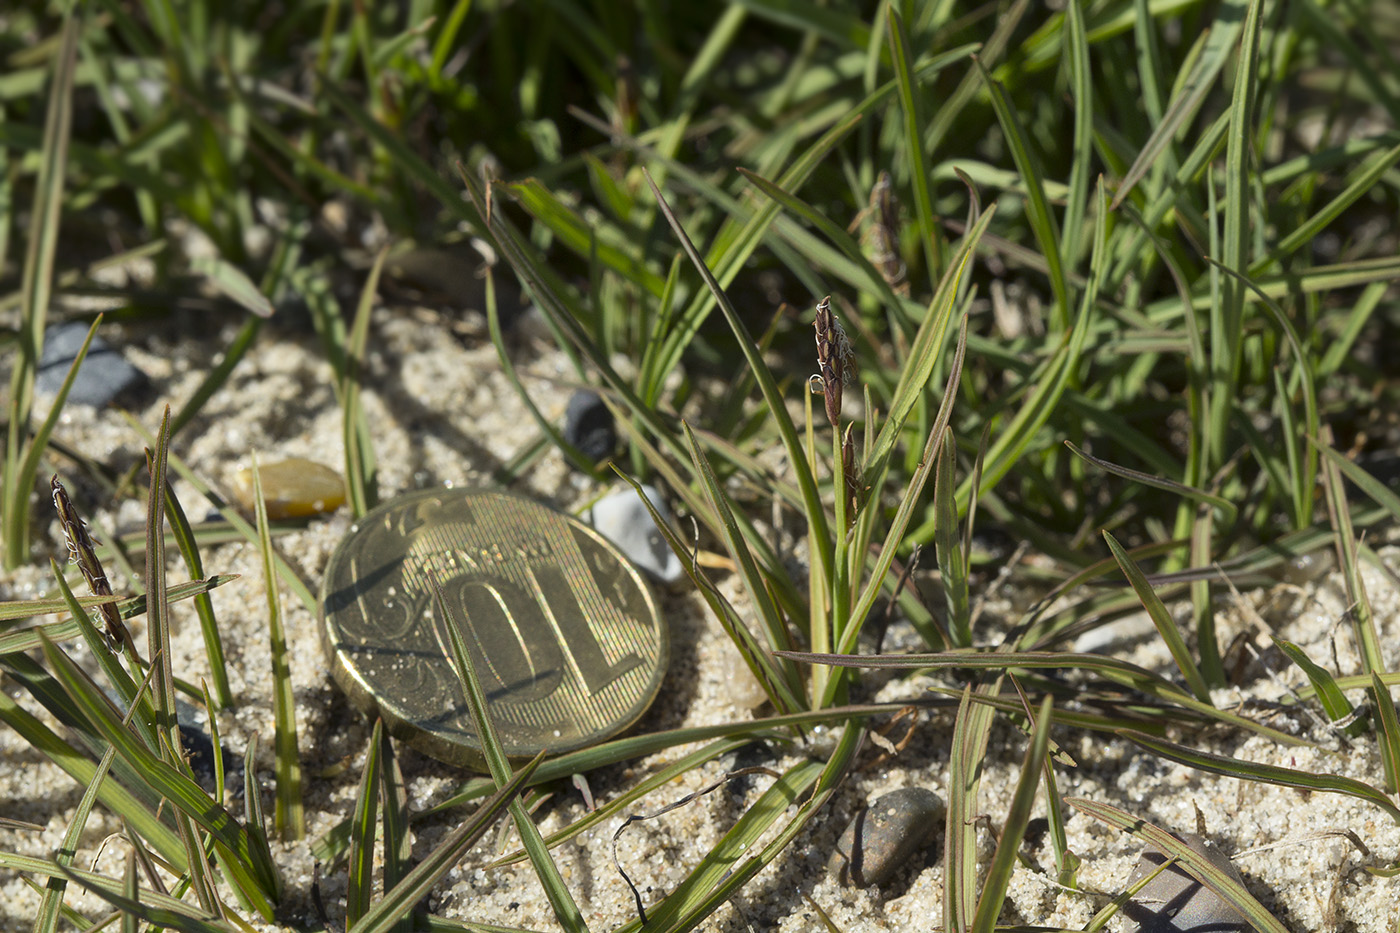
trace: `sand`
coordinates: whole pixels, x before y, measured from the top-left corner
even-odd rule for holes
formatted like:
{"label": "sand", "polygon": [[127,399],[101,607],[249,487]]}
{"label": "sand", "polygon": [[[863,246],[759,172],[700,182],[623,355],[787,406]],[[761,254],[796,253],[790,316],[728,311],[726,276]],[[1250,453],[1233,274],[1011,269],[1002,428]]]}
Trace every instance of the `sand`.
{"label": "sand", "polygon": [[[1199,813],[1209,838],[1233,855],[1251,891],[1291,930],[1393,931],[1400,912],[1400,885],[1361,870],[1400,859],[1400,829],[1378,808],[1351,798],[1220,779],[1167,763],[1106,737],[1057,728],[1055,737],[1079,764],[1056,772],[1062,793],[1110,803],[1173,831],[1194,831]],[[374,434],[383,496],[438,484],[481,485],[535,433],[502,372],[479,318],[397,306],[375,312],[365,405]],[[907,868],[884,891],[842,888],[826,873],[827,852],[862,802],[896,787],[922,785],[944,793],[953,717],[947,712],[922,712],[910,744],[891,762],[868,744],[825,814],[703,928],[715,931],[820,929],[814,903],[845,931],[934,930],[942,925],[942,832],[928,858]],[[198,419],[176,438],[173,451],[224,490],[254,453],[263,461],[300,456],[341,467],[340,413],[315,336],[294,321],[273,321]],[[282,589],[306,774],[307,839],[274,846],[287,886],[280,922],[297,927],[313,925],[311,842],[350,814],[370,727],[329,682],[314,614]],[[226,641],[236,706],[217,715],[226,747],[240,758],[254,733],[261,737],[257,776],[271,813],[271,694],[265,599],[259,557],[247,543],[207,549],[207,570],[243,576],[212,596]],[[639,727],[648,730],[749,718],[732,648],[698,597],[682,584],[658,591],[673,637],[673,662],[659,699]],[[1080,928],[1125,885],[1140,846],[1116,831],[1078,814],[1069,816],[1070,847],[1083,859],[1079,892],[1058,888],[1048,847],[1034,839],[1025,848],[1032,867],[1018,866],[1001,922]],[[1261,738],[1223,731],[1177,737],[1207,751],[1381,784],[1382,769],[1374,737],[1365,735],[1348,746],[1300,712],[1260,708],[1305,684],[1295,669],[1217,694],[1216,701],[1317,741],[1323,748],[1280,746]],[[617,853],[650,905],[660,901],[772,781],[758,774],[624,833]],[[482,866],[516,842],[513,829],[494,832],[448,876],[429,902],[434,911],[453,918],[547,930],[558,927],[528,864],[491,870]],[[231,317],[187,324],[106,326],[103,334],[155,381],[158,391],[134,416],[153,432],[166,401],[178,407],[193,391],[239,322]],[[52,856],[83,789],[7,729],[0,732],[0,815],[42,824],[42,833],[0,829],[0,851]],[[1315,661],[1350,674],[1359,670],[1341,584],[1334,573],[1301,588],[1284,584],[1244,596],[1271,631],[1300,645]],[[614,820],[555,852],[561,871],[592,930],[609,930],[636,918],[632,898],[611,863]],[[1026,740],[1008,724],[997,723],[979,803],[978,852],[983,864],[992,856]],[[137,462],[143,444],[117,412],[72,409],[56,438],[120,468]],[[537,406],[551,419],[561,417],[575,376],[562,354],[528,334],[517,337],[513,357]],[[551,451],[515,488],[564,509],[578,509],[602,492]],[[344,510],[277,541],[314,586],[350,521]],[[412,807],[421,809],[449,797],[467,775],[403,748],[401,758]],[[120,877],[127,851],[114,820],[98,811],[83,838],[77,864]],[[144,507],[131,501],[111,511],[74,475],[69,488],[100,537],[141,530]],[[679,749],[588,775],[593,796],[604,802],[686,751]],[[12,872],[0,871],[0,929],[29,930],[39,896]],[[1391,668],[1400,606],[1393,578],[1368,569],[1365,575]],[[174,667],[186,679],[208,675],[193,612],[183,603],[177,610]],[[1101,648],[1169,675],[1170,661],[1156,639],[1133,634],[1131,621]],[[926,696],[929,685],[956,683],[948,678],[883,675],[863,679],[863,694],[885,702]],[[736,762],[723,760],[689,773],[634,809],[649,812],[703,787]],[[538,810],[541,831],[554,831],[585,813],[582,796],[566,785]],[[0,596],[23,599],[51,589],[46,569],[9,574]],[[414,854],[424,855],[462,818],[458,813],[416,824]],[[990,603],[982,623],[990,640],[1029,598],[1026,593]],[[52,514],[36,494],[37,558],[60,552]],[[1224,640],[1244,629],[1263,648],[1263,636],[1226,596],[1220,606]],[[343,924],[344,870],[320,879],[332,925]],[[815,749],[794,745],[740,761],[784,769]],[[106,912],[96,897],[71,891],[68,903],[92,919]],[[207,507],[183,481],[176,487],[189,515],[199,517]],[[895,625],[885,646],[912,647],[911,633]],[[1387,546],[1380,552],[1390,568],[1400,567],[1400,551]],[[38,706],[7,680],[7,692],[32,710]],[[1338,833],[1349,830],[1369,848],[1369,858]],[[716,573],[724,589],[744,605],[732,578]],[[43,468],[67,473],[72,465],[55,459]],[[172,580],[186,577],[177,557],[171,561]]]}

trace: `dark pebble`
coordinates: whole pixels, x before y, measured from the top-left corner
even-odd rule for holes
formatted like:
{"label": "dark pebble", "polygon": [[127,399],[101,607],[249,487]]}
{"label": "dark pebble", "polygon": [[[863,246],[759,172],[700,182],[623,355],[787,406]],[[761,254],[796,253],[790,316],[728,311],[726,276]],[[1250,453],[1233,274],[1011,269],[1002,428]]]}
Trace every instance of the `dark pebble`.
{"label": "dark pebble", "polygon": [[842,884],[863,887],[886,885],[917,854],[932,842],[943,822],[946,810],[944,803],[938,795],[924,788],[910,787],[896,790],[877,799],[855,816],[842,834],[830,859],[829,868]]}
{"label": "dark pebble", "polygon": [[[1123,913],[1128,919],[1124,933],[1253,933],[1254,928],[1231,906],[1217,894],[1200,883],[1179,865],[1173,865],[1150,882],[1123,906]],[[1227,855],[1198,834],[1182,833],[1175,837],[1241,884],[1243,880]],[[1169,857],[1154,849],[1148,849],[1140,858],[1128,883],[1132,885],[1165,863]]]}
{"label": "dark pebble", "polygon": [[[101,408],[127,393],[135,392],[147,385],[148,379],[99,336],[95,335],[68,395],[67,402]],[[75,320],[55,325],[46,330],[35,385],[37,393],[52,396],[58,392],[86,336],[89,325]]]}
{"label": "dark pebble", "polygon": [[[216,775],[213,742],[200,726],[183,723],[179,725],[183,747],[196,780],[207,792],[214,793]],[[241,771],[241,764],[225,749],[220,749],[223,762],[226,786],[239,786],[235,775]]]}
{"label": "dark pebble", "polygon": [[562,432],[564,438],[581,452],[586,459],[596,463],[612,455],[617,443],[616,430],[611,412],[596,393],[586,390],[579,390],[572,395],[567,405]]}

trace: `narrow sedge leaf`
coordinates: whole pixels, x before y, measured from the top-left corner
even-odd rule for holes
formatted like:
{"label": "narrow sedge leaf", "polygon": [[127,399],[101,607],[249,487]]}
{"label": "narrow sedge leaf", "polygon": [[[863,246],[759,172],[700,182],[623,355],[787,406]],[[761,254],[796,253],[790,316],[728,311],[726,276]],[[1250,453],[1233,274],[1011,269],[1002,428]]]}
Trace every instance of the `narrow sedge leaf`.
{"label": "narrow sedge leaf", "polygon": [[[995,714],[993,707],[972,702],[972,687],[965,687],[957,714],[949,757],[945,846],[944,890],[945,930],[949,933],[968,933],[976,911],[976,887],[977,865],[976,838],[977,797],[991,728]],[[976,689],[978,693],[997,693],[995,685],[983,684]]]}
{"label": "narrow sedge leaf", "polygon": [[956,471],[956,448],[949,430],[945,435],[939,452],[934,494],[935,521],[934,540],[937,560],[948,610],[948,624],[953,646],[963,648],[972,647],[971,616],[967,568],[963,561],[963,553],[960,542],[955,494],[957,484]]}
{"label": "narrow sedge leaf", "polygon": [[1371,700],[1378,715],[1379,727],[1377,732],[1385,775],[1385,789],[1393,795],[1397,789],[1397,783],[1400,779],[1400,724],[1391,692],[1376,672],[1372,671]]}
{"label": "narrow sedge leaf", "polygon": [[1153,848],[1175,859],[1177,864],[1235,908],[1260,933],[1288,933],[1287,929],[1255,899],[1249,891],[1220,868],[1164,830],[1118,808],[1081,798],[1068,798],[1067,803],[1093,818],[1131,834]]}
{"label": "narrow sedge leaf", "polygon": [[228,927],[219,919],[173,897],[148,890],[141,891],[139,898],[127,898],[124,882],[95,873],[65,866],[49,860],[28,858],[0,852],[0,867],[33,874],[61,877],[94,893],[113,906],[154,926],[194,933],[228,933]]}
{"label": "narrow sedge leaf", "polygon": [[1202,51],[1185,83],[1177,90],[1163,118],[1118,187],[1111,207],[1115,211],[1175,137],[1181,127],[1194,117],[1236,45],[1248,0],[1227,0],[1218,10]]}
{"label": "narrow sedge leaf", "polygon": [[202,256],[193,258],[190,263],[191,271],[203,276],[215,290],[257,316],[263,318],[270,318],[274,311],[273,305],[252,280],[240,269],[220,256]]}
{"label": "narrow sedge leaf", "polygon": [[865,476],[867,480],[882,471],[902,433],[906,420],[916,404],[924,395],[927,385],[942,354],[943,343],[957,306],[963,280],[976,249],[996,212],[989,208],[964,236],[924,317],[910,349],[908,359],[890,402],[890,412],[866,458]]}
{"label": "narrow sedge leaf", "polygon": [[[1059,253],[1071,271],[1079,254],[1085,212],[1090,195],[1090,176],[1093,158],[1093,105],[1092,74],[1082,9],[1079,0],[1071,0],[1066,6],[1064,43],[1068,46],[1068,65],[1074,105],[1074,133],[1073,158]],[[1107,215],[1097,215],[1095,223],[1108,223]]]}
{"label": "narrow sedge leaf", "polygon": [[1211,703],[1210,692],[1174,620],[1141,570],[1109,531],[1104,530],[1103,536],[1114,557],[1144,606],[1191,690],[1198,700],[1205,703]]}
{"label": "narrow sedge leaf", "polygon": [[[1003,86],[988,73],[979,58],[974,55],[974,62],[987,87],[996,116],[1005,136],[1018,172],[1022,178],[1026,189],[1027,201],[1026,208],[1028,219],[1045,262],[1055,303],[1056,329],[1062,332],[1070,329],[1070,295],[1059,243],[1060,235],[1057,223],[1050,209],[1043,182],[1043,175],[1038,162],[1031,149],[1017,112],[1011,103]],[[1101,228],[1106,226],[1106,210],[1097,212]]]}
{"label": "narrow sedge leaf", "polygon": [[1203,771],[1238,779],[1349,796],[1375,804],[1400,825],[1400,810],[1383,791],[1361,781],[1338,775],[1322,774],[1255,762],[1204,752],[1131,730],[1124,730],[1120,735],[1160,757]]}
{"label": "narrow sedge leaf", "polygon": [[234,875],[234,883],[255,901],[255,906],[270,922],[272,902],[276,899],[280,884],[276,868],[265,848],[255,845],[228,812],[215,804],[193,779],[174,766],[153,754],[127,730],[119,713],[96,685],[59,648],[45,641],[43,648],[50,667],[73,699],[80,704],[88,720],[128,763],[147,778],[147,783],[188,819],[198,824],[213,837],[215,844],[227,850],[230,856],[222,862],[226,871]]}
{"label": "narrow sedge leaf", "polygon": [[[61,642],[72,638],[79,633],[76,624],[71,621],[44,624],[28,629],[0,633],[0,655],[29,651],[39,647],[39,633],[44,632],[52,641]],[[0,621],[9,621],[60,612],[69,606],[62,597],[0,603]],[[239,574],[223,574],[170,587],[167,592],[169,601],[173,603],[211,590],[239,578]],[[86,610],[108,603],[116,603],[124,618],[131,618],[144,612],[146,600],[145,595],[136,597],[73,597],[76,603]]]}
{"label": "narrow sedge leaf", "polygon": [[[1101,655],[1064,652],[1025,651],[1020,652],[956,649],[943,652],[900,655],[844,655],[789,651],[775,652],[780,656],[805,662],[874,669],[1004,670],[1014,672],[1020,669],[1057,669],[1091,671],[1115,683],[1133,688],[1163,702],[1180,706],[1210,720],[1262,735],[1279,744],[1300,746],[1311,744],[1305,740],[1203,702],[1158,675],[1125,661]],[[1346,679],[1338,679],[1344,689],[1349,689]],[[1362,682],[1352,686],[1366,686],[1364,678]]]}
{"label": "narrow sedge leaf", "polygon": [[[1230,124],[1227,140],[1223,213],[1224,228],[1220,241],[1222,267],[1245,274],[1251,234],[1250,203],[1250,154],[1255,134],[1254,115],[1261,27],[1261,0],[1250,0],[1242,28],[1242,41],[1230,108]],[[1234,278],[1226,278],[1220,285],[1220,299],[1213,307],[1209,333],[1212,377],[1212,403],[1210,411],[1210,452],[1213,462],[1223,463],[1228,456],[1227,422],[1233,409],[1243,356],[1243,339],[1246,308],[1243,283]]]}
{"label": "narrow sedge leaf", "polygon": [[[8,426],[0,503],[5,567],[12,570],[28,560],[30,516],[28,499],[33,489],[34,475],[20,472],[22,453],[29,441],[34,385],[52,291],[55,259],[69,159],[68,154],[72,120],[76,60],[81,20],[71,15],[65,19],[53,62],[53,80],[49,93],[39,171],[34,190],[27,249],[22,272],[19,329],[19,353],[11,373]],[[4,227],[10,226],[8,215]]]}
{"label": "narrow sedge leaf", "polygon": [[[193,596],[196,613],[200,621],[201,632],[218,702],[218,708],[231,708],[234,702],[223,649],[222,638],[214,612],[212,602],[206,593],[197,593]],[[192,578],[200,578],[205,575],[197,539],[172,485],[166,485],[167,500],[166,507],[167,519],[177,547]],[[173,589],[167,589],[167,601],[173,601]]]}
{"label": "narrow sedge leaf", "polygon": [[[1357,552],[1357,544],[1345,487],[1337,459],[1330,455],[1324,465],[1324,482],[1326,490],[1329,517],[1333,527],[1336,550],[1340,557],[1341,571],[1345,584],[1353,631],[1361,657],[1363,671],[1367,673],[1380,672],[1386,669],[1374,620],[1374,616],[1360,570]],[[1329,451],[1331,446],[1330,427],[1321,437]]]}
{"label": "narrow sedge leaf", "polygon": [[252,467],[259,546],[262,559],[268,614],[267,619],[272,667],[274,710],[274,740],[276,788],[274,826],[284,841],[299,841],[305,834],[302,786],[302,771],[297,740],[294,688],[291,679],[289,657],[271,542],[257,459],[254,454]]}
{"label": "narrow sedge leaf", "polygon": [[[383,890],[389,892],[399,885],[408,875],[413,867],[407,791],[391,738],[386,736],[383,742],[381,755],[384,847]],[[406,913],[391,927],[391,933],[412,933],[414,918]]]}
{"label": "narrow sedge leaf", "polygon": [[[30,747],[47,758],[84,787],[94,781],[96,765],[89,756],[75,748],[21,707],[5,691],[0,691],[0,719]],[[150,808],[135,794],[114,780],[106,779],[99,783],[98,798],[107,810],[117,814],[177,871],[184,871],[185,853],[177,834],[155,815],[154,802]]]}
{"label": "narrow sedge leaf", "polygon": [[[110,745],[95,769],[95,773],[73,813],[54,859],[56,866],[71,867],[93,806],[97,799],[99,790],[117,753]],[[36,933],[54,933],[60,918],[67,879],[60,875],[51,875],[46,884],[32,928]]]}
{"label": "narrow sedge leaf", "polygon": [[[94,320],[78,352],[75,356],[55,397],[50,411],[30,441],[23,460],[13,478],[22,484],[26,490],[33,487],[38,470],[40,460],[46,449],[53,430],[59,420],[72,386],[103,317],[100,313]],[[25,521],[29,521],[26,509]]]}
{"label": "narrow sedge leaf", "polygon": [[648,182],[663,213],[680,243],[706,284],[723,313],[752,371],[776,425],[801,490],[811,534],[814,540],[813,555],[823,572],[829,573],[831,538],[819,492],[816,488],[812,466],[807,460],[800,438],[788,412],[782,395],[766,363],[756,351],[753,339],[718,282],[696,249],[659,190],[647,175]]}
{"label": "narrow sedge leaf", "polygon": [[1221,510],[1225,515],[1225,522],[1232,522],[1238,513],[1238,508],[1235,504],[1220,496],[1171,480],[1118,465],[1086,453],[1069,440],[1064,440],[1064,445],[1075,455],[1107,472],[1141,484],[1177,494],[1193,501],[1205,503]]}
{"label": "narrow sedge leaf", "polygon": [[912,57],[909,40],[902,17],[892,4],[888,9],[888,40],[904,124],[902,136],[905,143],[905,154],[908,159],[919,231],[931,284],[935,285],[942,273],[941,236],[933,208],[933,200],[929,185],[930,176],[925,148],[922,144],[923,130],[919,107],[922,96],[916,93],[911,61]]}
{"label": "narrow sedge leaf", "polygon": [[[461,628],[464,620],[459,620],[449,607],[436,573],[429,571],[429,578],[433,587],[437,608],[445,620],[453,658],[481,744],[486,763],[498,788],[504,788],[512,782],[511,767],[490,715],[487,701]],[[587,925],[543,842],[538,830],[521,801],[513,797],[508,801],[511,815],[536,873],[560,925],[569,933],[587,930]]]}
{"label": "narrow sedge leaf", "polygon": [[400,918],[411,915],[413,907],[428,895],[441,878],[456,865],[469,849],[477,843],[508,805],[517,800],[519,793],[530,780],[545,755],[541,752],[512,776],[460,826],[454,830],[397,885],[387,892],[347,933],[389,933]]}
{"label": "narrow sedge leaf", "polygon": [[[736,564],[740,576],[768,635],[770,649],[781,648],[785,643],[786,622],[774,601],[771,594],[735,521],[733,507],[714,474],[689,425],[683,424],[697,475],[701,477],[711,507],[720,518],[725,544]],[[771,675],[780,675],[779,683],[787,683],[788,688],[799,696],[794,684],[788,683],[792,673],[775,670],[767,672]]]}
{"label": "narrow sedge leaf", "polygon": [[[171,465],[179,476],[191,485],[211,503],[244,540],[256,545],[259,540],[257,529],[243,518],[236,508],[229,505],[216,493],[176,455],[172,454],[170,458]],[[276,568],[283,582],[300,598],[307,609],[314,613],[317,608],[317,600],[308,583],[279,555],[274,554]],[[149,439],[150,435],[138,422],[128,416],[127,420],[140,434]]]}
{"label": "narrow sedge leaf", "polygon": [[1003,820],[1000,839],[984,880],[972,927],[974,933],[993,933],[1005,900],[1006,893],[1032,811],[1049,742],[1053,703],[1051,696],[1046,696],[1035,719],[1030,742],[1025,754],[1011,804]]}
{"label": "narrow sedge leaf", "polygon": [[381,757],[384,734],[382,719],[376,719],[360,780],[351,827],[350,844],[346,898],[346,925],[351,928],[364,917],[370,905],[373,883],[374,847],[380,801]]}
{"label": "narrow sedge leaf", "polygon": [[[1090,327],[1107,262],[1107,223],[1097,223],[1090,272],[1082,294],[1079,313],[1072,330],[1060,336],[1060,345],[1038,374],[1036,385],[1011,421],[1003,430],[987,453],[987,464],[978,488],[982,494],[989,492],[1011,469],[1024,453],[1058,404],[1078,365]],[[1099,177],[1096,217],[1106,216],[1104,179]],[[971,487],[965,482],[959,491],[959,503],[969,501]]]}
{"label": "narrow sedge leaf", "polygon": [[376,504],[377,496],[376,466],[371,438],[365,432],[365,421],[360,402],[370,321],[378,289],[378,282],[388,251],[387,246],[379,251],[364,285],[346,348],[345,377],[340,393],[343,407],[342,427],[345,458],[347,496],[355,519],[360,518]]}
{"label": "narrow sedge leaf", "polygon": [[[1312,661],[1299,646],[1274,636],[1273,643],[1304,672],[1330,721],[1335,723],[1351,716],[1354,709],[1329,671]],[[1357,736],[1364,728],[1364,721],[1356,720],[1346,727],[1347,735]]]}
{"label": "narrow sedge leaf", "polygon": [[[842,653],[854,650],[861,628],[885,579],[895,554],[900,550],[910,518],[931,470],[939,455],[939,445],[943,443],[951,417],[966,354],[967,340],[967,319],[964,315],[960,324],[958,338],[944,393],[926,443],[924,453],[909,482],[870,575],[870,579],[858,601],[847,630],[843,633],[839,648]],[[912,614],[910,619],[929,645],[941,647],[947,640],[931,621],[919,623]],[[871,489],[883,486],[883,471],[873,474],[868,468],[862,479]],[[867,450],[871,448],[870,425],[867,420]],[[872,409],[867,392],[867,411]],[[865,554],[866,546],[857,553]]]}

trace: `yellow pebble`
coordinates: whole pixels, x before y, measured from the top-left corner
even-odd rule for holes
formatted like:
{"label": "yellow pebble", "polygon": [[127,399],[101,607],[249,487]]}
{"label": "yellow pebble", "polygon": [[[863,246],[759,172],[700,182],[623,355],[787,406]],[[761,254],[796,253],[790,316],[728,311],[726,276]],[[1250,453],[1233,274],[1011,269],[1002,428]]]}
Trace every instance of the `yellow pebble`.
{"label": "yellow pebble", "polygon": [[[271,520],[302,517],[333,512],[345,502],[345,485],[342,477],[338,472],[323,464],[299,458],[293,458],[279,462],[259,465],[262,488],[268,516]],[[238,471],[235,484],[235,493],[243,506],[251,511],[255,508],[253,474],[251,468],[244,467]]]}

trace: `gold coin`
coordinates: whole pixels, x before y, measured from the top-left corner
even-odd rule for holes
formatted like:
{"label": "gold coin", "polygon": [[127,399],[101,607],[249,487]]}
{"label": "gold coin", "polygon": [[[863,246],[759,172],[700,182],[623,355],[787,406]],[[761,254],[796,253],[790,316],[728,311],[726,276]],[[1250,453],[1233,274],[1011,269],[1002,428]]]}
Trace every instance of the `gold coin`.
{"label": "gold coin", "polygon": [[[334,679],[364,713],[382,716],[392,733],[420,751],[444,761],[484,770],[482,749],[452,657],[448,625],[458,625],[483,688],[496,732],[510,758],[527,759],[544,750],[552,755],[580,749],[616,735],[633,725],[657,695],[668,659],[668,635],[649,590],[637,571],[612,545],[584,523],[527,498],[496,491],[437,489],[405,495],[375,508],[356,523],[332,555],[321,590],[321,623]],[[445,618],[435,598],[429,570],[441,584],[449,610]]]}

